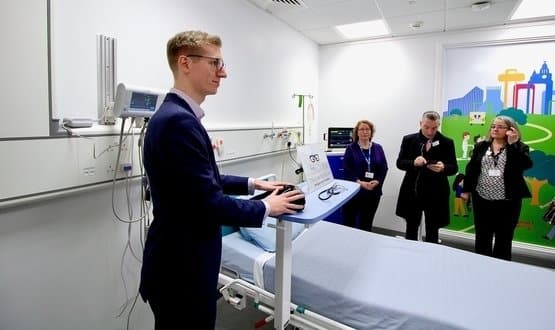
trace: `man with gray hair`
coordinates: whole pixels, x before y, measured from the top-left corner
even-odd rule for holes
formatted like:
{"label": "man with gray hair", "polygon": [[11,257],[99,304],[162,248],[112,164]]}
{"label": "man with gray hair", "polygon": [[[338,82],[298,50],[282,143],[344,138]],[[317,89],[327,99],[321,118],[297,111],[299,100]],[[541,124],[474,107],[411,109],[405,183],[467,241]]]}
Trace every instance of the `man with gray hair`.
{"label": "man with gray hair", "polygon": [[440,115],[434,111],[425,111],[422,116],[419,132],[407,135],[403,137],[396,165],[401,170],[405,171],[398,198],[396,210],[396,214],[406,220],[406,228],[405,239],[418,240],[418,232],[423,212],[425,217],[425,242],[438,243],[438,236],[439,228],[446,226],[450,223],[449,201],[450,189],[448,177],[457,173],[458,168],[453,140],[445,136],[438,131],[440,124]]}

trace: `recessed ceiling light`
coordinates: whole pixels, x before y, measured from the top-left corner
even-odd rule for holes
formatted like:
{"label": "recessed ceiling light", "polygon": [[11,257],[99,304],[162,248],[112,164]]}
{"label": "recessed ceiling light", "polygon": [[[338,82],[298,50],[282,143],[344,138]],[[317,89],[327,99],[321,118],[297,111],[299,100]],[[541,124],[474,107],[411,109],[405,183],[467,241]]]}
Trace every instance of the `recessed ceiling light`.
{"label": "recessed ceiling light", "polygon": [[389,34],[389,31],[384,21],[382,20],[376,20],[372,21],[368,21],[336,26],[337,30],[348,39],[358,39],[368,37],[383,36]]}
{"label": "recessed ceiling light", "polygon": [[540,17],[551,16],[555,15],[555,1],[535,0],[522,0],[518,8],[514,12],[511,18],[511,20],[531,18]]}

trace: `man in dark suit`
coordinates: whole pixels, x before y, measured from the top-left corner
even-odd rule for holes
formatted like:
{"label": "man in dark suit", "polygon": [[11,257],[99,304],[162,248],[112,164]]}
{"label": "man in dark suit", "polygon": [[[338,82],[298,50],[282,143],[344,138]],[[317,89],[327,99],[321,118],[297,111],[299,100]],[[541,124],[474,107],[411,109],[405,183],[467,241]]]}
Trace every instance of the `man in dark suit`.
{"label": "man in dark suit", "polygon": [[[155,318],[155,329],[213,329],[215,325],[218,275],[221,257],[221,225],[260,227],[265,217],[295,212],[303,207],[292,202],[305,196],[297,190],[278,195],[277,191],[285,182],[268,182],[245,177],[220,175],[216,164],[211,142],[207,133],[200,120],[205,115],[200,106],[207,96],[216,93],[222,79],[227,77],[221,53],[221,38],[199,31],[186,31],[176,35],[167,42],[167,58],[174,77],[174,86],[167,95],[162,105],[149,121],[144,144],[144,163],[151,190],[154,219],[149,229],[144,252],[140,288],[141,297],[149,303]],[[274,192],[263,201],[237,199],[223,194],[243,195],[253,193],[256,188]]]}
{"label": "man in dark suit", "polygon": [[434,111],[426,111],[422,116],[419,132],[404,136],[396,163],[397,168],[406,172],[401,185],[396,208],[396,215],[406,220],[406,230],[405,239],[418,240],[418,230],[423,212],[425,216],[425,241],[437,243],[439,228],[446,226],[450,223],[449,200],[450,188],[447,177],[457,173],[458,168],[453,140],[441,134],[438,130],[440,123],[440,115]]}

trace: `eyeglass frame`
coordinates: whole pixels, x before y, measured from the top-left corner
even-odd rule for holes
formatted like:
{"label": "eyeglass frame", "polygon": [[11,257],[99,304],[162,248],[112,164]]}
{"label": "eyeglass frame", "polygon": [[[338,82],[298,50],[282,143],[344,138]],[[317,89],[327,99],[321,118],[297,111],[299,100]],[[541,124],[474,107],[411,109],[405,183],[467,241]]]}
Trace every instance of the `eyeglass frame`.
{"label": "eyeglass frame", "polygon": [[330,188],[322,190],[318,195],[318,198],[323,201],[326,200],[330,199],[333,195],[337,195],[345,191],[347,189],[343,186],[338,184],[333,184]]}
{"label": "eyeglass frame", "polygon": [[202,55],[194,54],[189,54],[184,56],[188,57],[192,57],[203,58],[213,60],[209,63],[211,64],[219,71],[225,68],[225,64],[222,58],[211,57]]}
{"label": "eyeglass frame", "polygon": [[492,124],[491,126],[490,124],[490,129],[502,129],[506,130],[510,128],[508,126],[496,125]]}

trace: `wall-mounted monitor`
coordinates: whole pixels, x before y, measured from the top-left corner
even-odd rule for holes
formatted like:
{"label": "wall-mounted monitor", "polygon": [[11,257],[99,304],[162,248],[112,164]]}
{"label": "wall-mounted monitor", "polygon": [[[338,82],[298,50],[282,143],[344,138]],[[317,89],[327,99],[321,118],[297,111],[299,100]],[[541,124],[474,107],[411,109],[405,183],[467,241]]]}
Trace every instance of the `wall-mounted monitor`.
{"label": "wall-mounted monitor", "polygon": [[328,127],[327,140],[328,149],[346,148],[349,144],[353,142],[352,135],[353,131],[353,127]]}
{"label": "wall-mounted monitor", "polygon": [[117,86],[115,105],[114,103],[114,115],[117,117],[151,117],[160,106],[165,96],[166,92],[159,90],[144,87],[132,86],[121,83]]}

